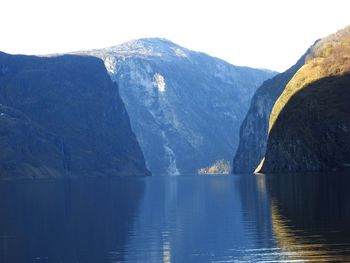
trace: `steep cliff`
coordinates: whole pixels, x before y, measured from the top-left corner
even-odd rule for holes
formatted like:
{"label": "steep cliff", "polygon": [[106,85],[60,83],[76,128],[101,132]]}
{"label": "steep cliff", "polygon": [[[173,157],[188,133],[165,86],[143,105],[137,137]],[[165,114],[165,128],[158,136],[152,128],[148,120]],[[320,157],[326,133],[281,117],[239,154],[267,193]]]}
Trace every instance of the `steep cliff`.
{"label": "steep cliff", "polygon": [[233,173],[253,173],[256,168],[264,156],[266,149],[270,114],[273,106],[277,99],[281,94],[287,84],[297,71],[304,65],[308,52],[300,58],[297,63],[286,71],[275,76],[272,79],[266,80],[253,96],[251,104],[247,114],[240,128],[240,136],[239,145],[233,161]]}
{"label": "steep cliff", "polygon": [[189,50],[164,39],[142,39],[133,41],[117,46],[99,50],[88,51],[82,53],[96,56],[102,58],[113,80],[119,84],[121,96],[129,113],[133,129],[143,150],[148,167],[154,174],[175,174],[196,173],[199,168],[208,166],[221,159],[230,160],[238,144],[239,126],[244,117],[256,88],[260,86],[263,81],[275,75],[274,72],[235,66],[216,58],[211,57],[205,54]]}
{"label": "steep cliff", "polygon": [[0,53],[0,145],[1,149],[0,160],[0,177],[5,178],[18,177],[85,176],[147,174],[149,173],[145,167],[143,156],[135,137],[131,130],[128,116],[118,93],[118,88],[110,79],[101,60],[91,57],[68,56],[50,57],[16,56]]}
{"label": "steep cliff", "polygon": [[270,117],[269,136],[265,158],[257,171],[268,173],[287,172],[322,171],[339,170],[350,167],[350,95],[349,91],[350,83],[350,26],[330,36],[319,41],[314,45],[304,65],[293,77],[275,104]]}

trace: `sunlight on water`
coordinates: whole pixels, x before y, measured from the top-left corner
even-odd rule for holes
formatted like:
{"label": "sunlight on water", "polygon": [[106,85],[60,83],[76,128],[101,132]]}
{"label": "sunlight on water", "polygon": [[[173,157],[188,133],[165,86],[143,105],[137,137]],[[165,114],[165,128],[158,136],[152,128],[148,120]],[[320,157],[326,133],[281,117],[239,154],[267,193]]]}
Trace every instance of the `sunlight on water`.
{"label": "sunlight on water", "polygon": [[[165,177],[146,179],[145,195],[140,205],[138,216],[134,223],[134,231],[128,240],[128,244],[125,248],[125,260],[132,262],[143,259],[147,262],[202,262],[206,261],[215,262],[330,262],[339,262],[350,260],[349,255],[350,243],[334,243],[328,244],[321,233],[330,229],[323,229],[317,234],[311,234],[304,229],[294,228],[292,219],[285,218],[276,204],[276,195],[272,199],[266,176],[200,177],[181,177],[171,180]],[[133,249],[143,247],[142,254]]]}

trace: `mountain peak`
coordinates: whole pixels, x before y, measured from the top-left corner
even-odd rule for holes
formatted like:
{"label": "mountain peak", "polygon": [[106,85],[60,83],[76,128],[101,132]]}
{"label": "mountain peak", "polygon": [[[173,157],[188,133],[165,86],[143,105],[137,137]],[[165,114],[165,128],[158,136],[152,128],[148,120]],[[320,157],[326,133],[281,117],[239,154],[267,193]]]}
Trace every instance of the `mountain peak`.
{"label": "mountain peak", "polygon": [[141,44],[145,46],[150,45],[161,45],[176,46],[180,46],[165,38],[152,37],[150,38],[142,38],[136,39],[122,43],[121,45],[128,43],[136,43]]}
{"label": "mountain peak", "polygon": [[189,54],[189,50],[174,43],[167,39],[161,38],[141,38],[122,43],[122,44],[101,49],[98,49],[90,51],[87,53],[100,57],[112,56],[125,57],[123,58],[132,57],[172,57],[176,56],[181,57],[185,57]]}

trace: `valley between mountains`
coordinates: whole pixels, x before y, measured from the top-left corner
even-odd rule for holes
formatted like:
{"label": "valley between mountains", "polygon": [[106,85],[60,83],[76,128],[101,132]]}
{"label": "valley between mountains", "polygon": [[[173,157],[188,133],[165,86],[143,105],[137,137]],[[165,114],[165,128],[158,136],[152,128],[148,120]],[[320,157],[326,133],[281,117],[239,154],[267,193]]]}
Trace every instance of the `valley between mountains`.
{"label": "valley between mountains", "polygon": [[337,171],[350,168],[350,110],[349,106],[350,38],[350,26],[329,36],[316,41],[292,67],[283,73],[260,69],[232,65],[218,58],[184,48],[166,39],[152,38],[139,39],[112,47],[44,57],[0,54],[0,178],[48,178],[92,176],[157,175],[183,175],[197,173],[251,173],[255,172],[270,173]]}

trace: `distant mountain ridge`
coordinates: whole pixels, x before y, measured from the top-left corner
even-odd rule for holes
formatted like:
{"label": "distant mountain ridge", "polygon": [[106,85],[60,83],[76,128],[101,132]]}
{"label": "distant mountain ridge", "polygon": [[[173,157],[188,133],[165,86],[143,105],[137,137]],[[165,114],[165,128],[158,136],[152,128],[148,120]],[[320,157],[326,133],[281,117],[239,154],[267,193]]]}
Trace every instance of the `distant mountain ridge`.
{"label": "distant mountain ridge", "polygon": [[275,75],[272,71],[233,66],[225,61],[209,56],[203,53],[191,51],[165,39],[150,38],[136,40],[116,46],[103,49],[79,52],[79,54],[91,55],[103,59],[106,67],[111,77],[119,86],[121,95],[130,117],[132,127],[143,150],[148,167],[154,174],[175,174],[196,173],[199,168],[208,166],[218,160],[230,160],[238,144],[238,136],[239,126],[247,110],[252,96],[258,86],[265,80]]}

